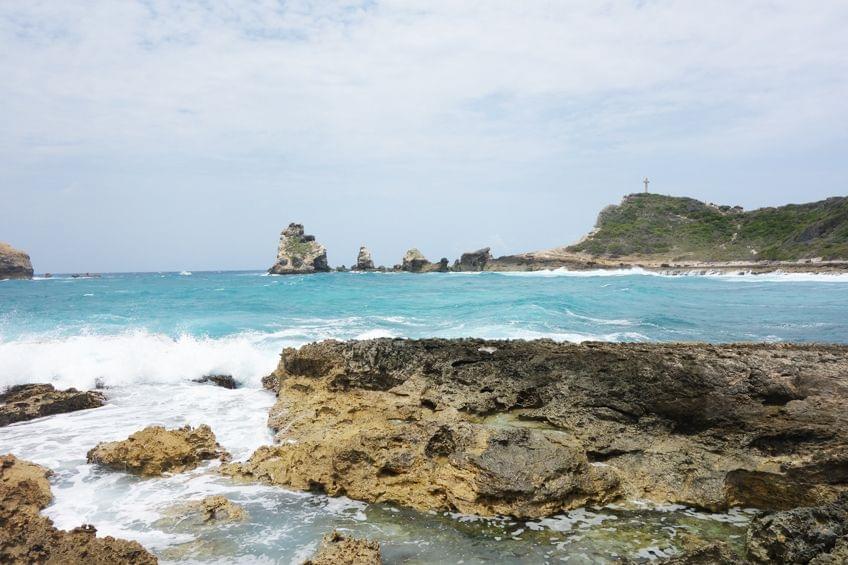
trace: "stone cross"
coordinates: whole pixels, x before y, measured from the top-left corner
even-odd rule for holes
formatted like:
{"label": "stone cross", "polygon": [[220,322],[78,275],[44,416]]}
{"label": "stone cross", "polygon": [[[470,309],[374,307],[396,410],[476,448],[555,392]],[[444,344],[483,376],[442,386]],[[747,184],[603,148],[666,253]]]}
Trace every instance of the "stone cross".
{"label": "stone cross", "polygon": [[647,195],[648,191],[648,185],[650,181],[649,180],[647,176],[645,178],[644,176],[643,182],[645,186],[645,192]]}

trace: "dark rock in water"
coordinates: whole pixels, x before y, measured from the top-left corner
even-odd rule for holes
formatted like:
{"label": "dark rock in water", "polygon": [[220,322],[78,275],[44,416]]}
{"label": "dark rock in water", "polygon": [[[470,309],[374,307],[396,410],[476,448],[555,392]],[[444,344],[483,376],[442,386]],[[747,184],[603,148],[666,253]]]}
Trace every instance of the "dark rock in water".
{"label": "dark rock in water", "polygon": [[333,531],[332,533],[325,535],[319,548],[315,555],[302,565],[378,565],[382,563],[380,547],[379,542],[349,537],[337,531]]}
{"label": "dark rock in water", "polygon": [[62,391],[57,390],[50,384],[27,384],[13,386],[0,395],[0,426],[5,426],[15,422],[25,421],[51,415],[99,407],[105,403],[105,397],[102,393],[94,391],[81,392],[73,388]]}
{"label": "dark rock in water", "polygon": [[305,274],[330,271],[324,246],[316,242],[314,236],[304,234],[304,228],[302,224],[291,223],[281,234],[276,263],[269,270],[269,274]]}
{"label": "dark rock in water", "polygon": [[335,268],[335,271],[338,272],[349,272],[349,270],[345,265],[341,265],[341,266]]}
{"label": "dark rock in water", "polygon": [[168,430],[160,426],[150,426],[133,434],[124,441],[102,442],[87,452],[87,462],[116,470],[134,473],[144,476],[158,476],[166,472],[177,473],[196,468],[202,461],[217,458],[226,459],[230,457],[216,441],[215,435],[207,425],[201,425],[196,428],[185,426],[181,428]]}
{"label": "dark rock in water", "polygon": [[0,241],[0,280],[7,279],[31,279],[34,272],[29,255],[22,251],[14,248],[7,244]]}
{"label": "dark rock in water", "polygon": [[492,257],[489,246],[475,251],[464,253],[461,255],[460,259],[455,262],[454,266],[454,270],[463,272],[470,271],[481,271],[485,269],[486,264],[492,260]]}
{"label": "dark rock in water", "polygon": [[727,543],[721,542],[706,543],[702,542],[694,542],[684,539],[683,543],[686,548],[682,554],[660,561],[665,565],[737,565],[745,562],[729,547]]}
{"label": "dark rock in water", "polygon": [[238,388],[238,382],[230,375],[207,375],[195,380],[192,382],[201,383],[210,383],[223,388],[232,389]]}
{"label": "dark rock in water", "polygon": [[590,504],[636,498],[719,510],[739,506],[775,510],[821,504],[836,498],[848,481],[848,346],[765,344],[746,345],[607,343],[561,344],[546,340],[524,341],[377,339],[346,342],[322,342],[284,351],[279,367],[264,384],[276,388],[278,399],[269,416],[269,425],[278,432],[279,443],[258,449],[246,463],[226,466],[225,473],[297,488],[377,502],[390,502],[427,510],[450,510],[483,515],[544,516]]}
{"label": "dark rock in water", "polygon": [[[769,513],[755,517],[749,528],[747,539],[748,559],[756,563],[807,563],[816,558],[820,558],[819,562],[827,563],[826,556],[834,550],[843,551],[848,534],[848,492],[844,492],[835,502],[818,506],[797,508],[785,511]],[[836,549],[837,543],[841,543],[841,547]]]}
{"label": "dark rock in water", "polygon": [[86,272],[87,273],[76,273],[71,275],[72,278],[101,278],[101,274],[94,273],[94,274]]}
{"label": "dark rock in water", "polygon": [[106,537],[98,538],[94,526],[84,525],[69,531],[58,530],[49,518],[41,515],[40,511],[50,503],[52,496],[48,479],[51,473],[48,469],[16,458],[12,455],[2,455],[0,459],[0,563],[22,563],[88,564],[99,565],[116,564],[153,565],[157,563],[157,559],[136,542]]}
{"label": "dark rock in water", "polygon": [[356,263],[352,270],[361,271],[367,271],[374,270],[375,266],[370,252],[365,246],[361,246],[358,254]]}

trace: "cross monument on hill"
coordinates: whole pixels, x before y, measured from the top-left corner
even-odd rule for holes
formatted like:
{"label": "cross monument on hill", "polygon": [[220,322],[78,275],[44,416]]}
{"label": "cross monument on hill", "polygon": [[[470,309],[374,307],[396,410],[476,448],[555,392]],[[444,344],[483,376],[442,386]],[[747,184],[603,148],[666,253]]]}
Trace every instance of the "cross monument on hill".
{"label": "cross monument on hill", "polygon": [[645,186],[645,192],[647,195],[648,191],[648,185],[650,181],[649,180],[647,176],[645,178],[644,176],[643,182]]}

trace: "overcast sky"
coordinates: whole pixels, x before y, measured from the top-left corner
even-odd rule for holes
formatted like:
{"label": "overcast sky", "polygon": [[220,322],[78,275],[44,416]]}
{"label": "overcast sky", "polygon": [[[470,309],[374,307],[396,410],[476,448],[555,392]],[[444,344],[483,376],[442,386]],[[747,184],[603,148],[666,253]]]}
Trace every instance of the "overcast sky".
{"label": "overcast sky", "polygon": [[753,207],[814,200],[848,193],[848,1],[682,1],[573,2],[416,0],[345,2],[256,1],[4,0],[0,2],[0,239],[30,252],[37,272],[268,268],[273,261],[280,230],[291,221],[301,222],[327,246],[331,265],[353,263],[360,243],[370,246],[378,263],[397,264],[404,250],[417,245],[431,260],[490,244],[495,255],[551,247],[573,241],[591,227],[600,208],[642,188],[641,177],[648,175],[656,192]]}

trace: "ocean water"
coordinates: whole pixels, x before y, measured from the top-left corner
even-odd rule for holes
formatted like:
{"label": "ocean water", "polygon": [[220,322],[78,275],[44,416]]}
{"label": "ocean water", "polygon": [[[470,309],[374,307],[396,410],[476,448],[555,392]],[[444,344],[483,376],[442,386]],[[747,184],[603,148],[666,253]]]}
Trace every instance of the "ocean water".
{"label": "ocean water", "polygon": [[[325,532],[335,528],[381,540],[387,563],[538,563],[542,562],[605,563],[623,554],[647,562],[675,552],[683,532],[741,544],[750,513],[743,510],[711,515],[680,507],[657,507],[633,500],[614,507],[581,509],[537,522],[426,513],[257,485],[238,485],[215,474],[216,461],[184,474],[146,480],[86,465],[85,452],[99,442],[120,439],[148,425],[208,424],[235,459],[245,459],[258,446],[273,441],[264,423],[274,398],[258,384],[275,367],[281,348],[329,338],[346,339],[386,336],[421,337],[549,338],[562,341],[804,341],[848,343],[848,276],[786,275],[658,276],[640,272],[571,273],[558,271],[538,273],[426,274],[330,274],[272,277],[257,272],[116,274],[93,279],[62,277],[29,281],[0,281],[0,387],[27,382],[50,382],[60,387],[92,388],[97,382],[107,387],[108,405],[99,409],[55,416],[0,428],[0,453],[10,452],[53,468],[54,503],[45,511],[62,529],[93,522],[101,534],[138,540],[166,562],[295,563],[309,555]],[[193,529],[168,517],[173,506],[211,494],[224,494],[247,508],[251,519],[243,524]],[[244,386],[234,391],[190,382],[209,373],[230,373]]]}

